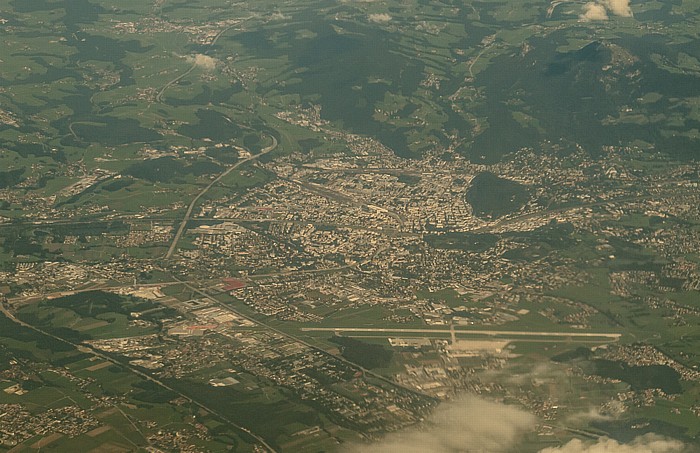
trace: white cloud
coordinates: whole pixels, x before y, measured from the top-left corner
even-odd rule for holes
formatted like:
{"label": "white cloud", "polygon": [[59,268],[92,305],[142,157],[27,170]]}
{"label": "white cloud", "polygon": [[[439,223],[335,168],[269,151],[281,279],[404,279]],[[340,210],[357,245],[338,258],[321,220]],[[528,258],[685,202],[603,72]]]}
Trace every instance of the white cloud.
{"label": "white cloud", "polygon": [[187,61],[209,71],[214,70],[218,62],[218,60],[212,57],[206,55],[200,54],[195,54],[197,55],[187,57]]}
{"label": "white cloud", "polygon": [[369,21],[377,23],[388,23],[392,18],[393,17],[388,14],[384,13],[380,13],[376,14],[370,14],[368,17]]}
{"label": "white cloud", "polygon": [[614,15],[625,17],[632,17],[633,14],[631,9],[629,0],[602,0],[601,3]]}
{"label": "white cloud", "polygon": [[287,20],[291,19],[291,16],[285,15],[281,12],[277,11],[269,15],[271,16],[267,19],[272,20]]}
{"label": "white cloud", "polygon": [[589,2],[584,5],[582,14],[579,16],[581,20],[588,21],[603,21],[609,19],[608,12],[614,16],[628,17],[632,17],[633,15],[630,5],[630,0],[599,0]]}
{"label": "white cloud", "polygon": [[566,444],[560,447],[552,447],[541,450],[540,453],[678,453],[685,452],[687,447],[684,443],[674,439],[667,438],[651,433],[635,438],[632,442],[624,444],[620,443],[616,440],[604,437],[595,442],[585,442],[578,439],[571,440]]}
{"label": "white cloud", "polygon": [[536,417],[520,408],[486,400],[473,396],[469,396],[450,402],[441,404],[422,426],[385,436],[382,440],[371,444],[352,444],[343,451],[350,453],[453,453],[469,451],[500,452],[509,451],[515,446],[522,435],[535,429]]}
{"label": "white cloud", "polygon": [[[598,408],[590,408],[588,411],[584,411],[572,414],[566,417],[566,420],[568,424],[580,425],[592,421],[605,421],[615,419],[611,415],[602,414]],[[612,401],[611,404],[620,403],[616,401]]]}
{"label": "white cloud", "polygon": [[602,5],[594,2],[589,2],[584,5],[582,14],[578,17],[582,20],[587,21],[603,21],[608,19],[606,8]]}

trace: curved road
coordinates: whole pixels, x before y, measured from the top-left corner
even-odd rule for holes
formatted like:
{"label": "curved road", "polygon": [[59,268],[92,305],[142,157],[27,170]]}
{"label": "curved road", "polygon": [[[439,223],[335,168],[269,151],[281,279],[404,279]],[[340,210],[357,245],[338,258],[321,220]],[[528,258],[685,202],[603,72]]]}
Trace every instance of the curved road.
{"label": "curved road", "polygon": [[[163,86],[156,96],[155,100],[158,102],[162,102],[162,97],[165,91],[173,85],[181,80],[192,72],[197,66],[196,60],[189,69],[184,73],[178,76]],[[229,30],[242,23],[256,16],[249,16],[236,23],[229,26],[220,31],[208,45],[211,49],[217,42],[221,36]],[[164,1],[159,5],[162,11],[162,4],[165,3]]]}
{"label": "curved road", "polygon": [[181,80],[192,72],[197,66],[196,60],[189,69],[185,72],[169,82],[165,86],[164,85],[156,96],[155,100],[158,102],[162,102],[162,97],[165,91],[173,85]]}
{"label": "curved road", "polygon": [[273,142],[270,146],[265,148],[259,153],[242,160],[238,162],[221,174],[207,185],[191,202],[169,249],[165,256],[165,259],[170,259],[176,249],[177,244],[185,229],[187,224],[191,217],[193,210],[199,199],[203,196],[216,184],[234,170],[246,163],[272,151],[276,148],[278,144],[277,139],[273,136],[271,136]]}

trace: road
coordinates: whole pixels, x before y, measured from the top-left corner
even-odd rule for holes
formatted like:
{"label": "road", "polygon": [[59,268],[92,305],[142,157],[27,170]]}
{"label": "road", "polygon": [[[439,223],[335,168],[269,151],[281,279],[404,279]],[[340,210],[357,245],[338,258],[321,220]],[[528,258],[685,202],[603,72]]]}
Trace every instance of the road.
{"label": "road", "polygon": [[399,224],[399,229],[403,231],[407,219],[402,215],[385,208],[374,206],[355,196],[351,196],[325,186],[318,184],[294,179],[280,178],[295,184],[307,191],[326,198],[333,201],[370,210],[377,210],[378,207],[381,212],[395,219]]}
{"label": "road", "polygon": [[194,208],[198,201],[215,185],[221,180],[233,171],[240,167],[240,166],[272,151],[276,148],[278,144],[277,139],[273,136],[271,136],[273,144],[263,149],[260,153],[253,155],[238,162],[229,168],[208,184],[190,203],[183,219],[165,256],[165,259],[170,259],[176,249],[179,240],[186,228],[192,214]]}
{"label": "road", "polygon": [[336,272],[341,270],[348,269],[359,265],[357,264],[348,264],[346,265],[328,268],[315,269],[301,270],[296,270],[284,271],[262,274],[249,274],[245,279],[252,280],[261,279],[273,277],[279,277],[296,275],[317,274],[328,272]]}
{"label": "road", "polygon": [[134,284],[133,282],[114,285],[96,285],[74,290],[64,290],[51,293],[45,293],[33,296],[24,296],[8,298],[7,301],[13,308],[19,304],[26,304],[42,300],[68,296],[80,293],[95,291],[111,291],[129,287],[148,288],[158,288],[177,284],[181,284],[181,281],[177,281],[169,281],[154,283],[138,283]]}
{"label": "road", "polygon": [[[454,329],[455,334],[463,334],[493,336],[531,336],[558,337],[562,338],[573,337],[593,338],[600,337],[608,338],[616,340],[620,338],[623,334],[615,333],[599,333],[577,332],[540,332],[518,331],[483,330],[463,329]],[[364,328],[342,327],[314,328],[313,327],[299,329],[302,331],[355,332],[403,333],[437,333],[452,334],[452,329],[413,329],[391,328]]]}
{"label": "road", "polygon": [[452,174],[455,173],[451,170],[436,169],[429,172],[422,171],[418,169],[413,169],[386,167],[371,167],[349,168],[331,168],[316,166],[312,164],[302,164],[301,167],[319,172],[332,173],[357,174],[388,174],[396,176],[407,175],[405,176],[428,177],[433,174]]}
{"label": "road", "polygon": [[155,100],[158,102],[162,102],[162,97],[166,90],[179,81],[191,73],[199,64],[195,61],[187,71],[172,80],[162,87],[156,96]]}
{"label": "road", "polygon": [[195,292],[210,302],[231,313],[247,320],[262,328],[266,329],[307,347],[345,363],[356,369],[362,370],[365,375],[371,376],[397,388],[401,388],[412,393],[429,399],[435,401],[435,398],[431,396],[414,389],[395,382],[381,375],[364,368],[340,356],[331,353],[322,348],[309,343],[294,336],[288,333],[263,323],[235,309],[228,304],[222,302],[196,287],[185,281],[181,282],[191,291]]}
{"label": "road", "polygon": [[237,424],[217,411],[193,399],[189,396],[173,388],[159,380],[145,373],[126,363],[123,363],[85,344],[77,344],[45,331],[18,319],[6,308],[5,304],[0,303],[0,312],[13,322],[19,325],[54,339],[59,342],[67,344],[82,352],[86,352],[127,370],[183,398],[200,408],[214,415],[228,424],[232,427],[244,433],[253,438],[263,446],[270,452],[275,453],[275,450],[263,439],[248,429]]}
{"label": "road", "polygon": [[[238,217],[204,217],[190,218],[190,222],[227,222],[274,223],[293,224],[301,226],[313,225],[321,228],[325,227],[353,229],[404,237],[420,237],[420,233],[401,231],[397,229],[388,227],[376,227],[349,223],[319,222],[311,220],[294,220],[271,217],[248,217],[243,215]],[[33,227],[71,225],[70,226],[98,224],[108,222],[118,222],[141,223],[157,222],[166,223],[175,221],[175,218],[159,216],[137,217],[129,215],[100,218],[77,220],[18,221],[0,224],[0,229],[23,226]],[[238,211],[244,211],[244,207]]]}
{"label": "road", "polygon": [[[626,202],[652,200],[660,196],[649,194],[647,195],[633,195],[604,200],[561,206],[530,212],[513,217],[502,219],[483,226],[464,231],[464,233],[484,233],[493,231],[515,223],[539,217],[545,217],[554,213],[562,213],[575,210]],[[144,222],[167,222],[175,220],[166,216],[144,217],[137,217],[133,215],[117,215],[111,214],[105,217],[65,219],[17,220],[0,224],[0,228],[14,228],[20,226],[84,225],[113,221]],[[316,223],[312,221],[298,221],[304,224],[310,223],[314,224],[376,231],[398,236],[421,236],[422,232],[401,231],[393,228],[385,227],[381,229],[367,226],[357,226],[349,224]],[[267,221],[290,222],[286,220],[274,219],[250,219],[242,217],[240,218],[205,218],[189,219],[196,221]],[[687,192],[694,194],[693,190]]]}
{"label": "road", "polygon": [[[187,71],[180,75],[175,78],[163,86],[156,96],[155,100],[160,103],[162,101],[162,97],[166,90],[176,83],[178,82],[191,73],[199,64],[195,61],[192,65]],[[224,29],[219,32],[209,44],[210,48],[214,46],[217,42],[220,37],[229,30],[242,23],[254,17],[255,16],[250,16],[250,17],[242,19],[241,22],[231,25]]]}
{"label": "road", "polygon": [[493,34],[493,40],[484,47],[482,49],[476,57],[472,60],[470,65],[468,66],[468,70],[471,78],[473,79],[474,78],[473,69],[474,66],[484,53],[492,47],[495,41],[495,39],[498,33],[497,32],[494,36]]}

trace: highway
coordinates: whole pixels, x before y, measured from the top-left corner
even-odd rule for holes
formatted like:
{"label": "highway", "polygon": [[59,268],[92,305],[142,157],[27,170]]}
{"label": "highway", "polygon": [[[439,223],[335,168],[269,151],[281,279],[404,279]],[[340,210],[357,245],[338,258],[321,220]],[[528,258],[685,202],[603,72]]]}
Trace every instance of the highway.
{"label": "highway", "polygon": [[230,304],[225,303],[217,299],[198,287],[194,286],[190,282],[181,281],[187,288],[203,297],[205,299],[223,309],[237,316],[247,320],[259,327],[276,333],[290,340],[304,345],[309,348],[347,364],[353,368],[361,370],[365,374],[380,380],[394,387],[403,389],[414,394],[428,398],[435,401],[434,397],[426,394],[418,390],[404,385],[394,381],[380,374],[376,373],[348,360],[341,356],[332,353],[297,337],[287,332],[278,329],[260,321],[237,310]]}
{"label": "highway", "polygon": [[50,293],[46,293],[32,296],[19,296],[7,299],[7,303],[13,307],[40,301],[42,300],[68,296],[81,293],[95,291],[107,291],[107,292],[130,287],[137,287],[141,289],[146,288],[158,288],[183,283],[179,280],[177,281],[169,281],[154,283],[124,283],[113,285],[100,284],[73,290],[63,290]]}
{"label": "highway", "polygon": [[165,256],[165,259],[170,259],[175,251],[179,240],[185,230],[190,219],[194,208],[198,201],[215,185],[223,178],[242,165],[272,151],[276,148],[278,143],[275,137],[271,136],[273,144],[263,149],[260,153],[253,155],[238,162],[229,168],[212,181],[192,200],[168,250]]}
{"label": "highway", "polygon": [[[156,96],[155,101],[161,103],[163,100],[163,94],[172,86],[184,78],[197,68],[198,64],[195,60],[190,68],[185,72],[167,83],[160,89]],[[229,26],[220,31],[208,45],[210,48],[214,47],[221,36],[229,30],[236,26],[241,24],[254,17],[255,16],[251,16],[242,19],[240,22]]]}
{"label": "highway", "polygon": [[264,439],[246,428],[239,425],[217,411],[166,384],[150,375],[141,371],[129,364],[118,360],[86,344],[77,344],[38,328],[19,319],[11,312],[7,308],[4,303],[0,303],[0,312],[13,322],[19,325],[54,339],[59,342],[67,344],[82,352],[86,352],[127,370],[138,376],[180,396],[203,410],[212,414],[232,427],[244,433],[253,438],[263,446],[268,452],[275,453],[275,449],[268,444]]}

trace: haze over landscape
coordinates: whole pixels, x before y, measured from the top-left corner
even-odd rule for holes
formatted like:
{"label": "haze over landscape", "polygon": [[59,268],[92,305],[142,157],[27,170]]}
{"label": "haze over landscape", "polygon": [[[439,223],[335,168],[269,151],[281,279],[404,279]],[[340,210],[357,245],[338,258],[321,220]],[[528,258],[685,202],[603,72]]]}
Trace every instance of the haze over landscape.
{"label": "haze over landscape", "polygon": [[700,451],[700,4],[695,0],[289,0],[285,1],[187,0],[5,0],[0,11],[0,451],[112,452],[567,453],[691,453]]}

